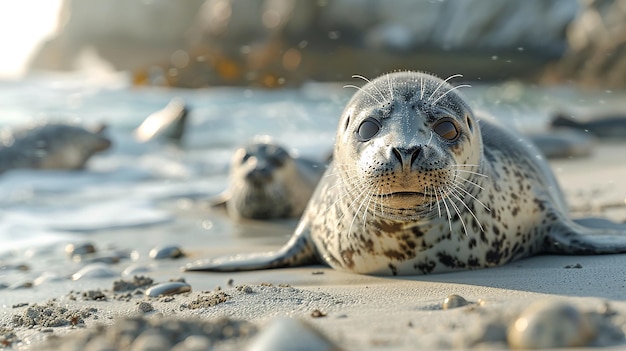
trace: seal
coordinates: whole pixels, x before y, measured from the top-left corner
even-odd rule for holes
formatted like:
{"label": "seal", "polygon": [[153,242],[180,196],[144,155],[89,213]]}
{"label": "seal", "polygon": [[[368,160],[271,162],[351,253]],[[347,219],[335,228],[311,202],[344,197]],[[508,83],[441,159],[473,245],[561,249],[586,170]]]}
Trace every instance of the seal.
{"label": "seal", "polygon": [[229,186],[227,190],[211,201],[213,205],[225,205],[229,216],[236,219],[273,219],[298,217],[302,214],[322,175],[326,168],[323,164],[291,154],[287,149],[266,136],[259,136],[249,143],[237,149],[232,157],[229,178]]}
{"label": "seal", "polygon": [[491,122],[486,116],[475,114],[457,89],[466,85],[452,86],[445,81],[424,73],[412,72],[397,72],[380,77],[360,88],[347,105],[339,121],[332,161],[309,203],[291,239],[280,249],[274,252],[245,254],[201,260],[187,264],[186,270],[230,271],[262,269],[322,263],[339,270],[373,275],[412,275],[494,267],[525,257],[541,253],[568,254],[605,254],[626,252],[626,232],[605,228],[589,228],[568,219],[566,203],[549,165],[534,146],[510,127]]}
{"label": "seal", "polygon": [[7,131],[0,136],[0,173],[13,169],[55,169],[74,170],[84,168],[85,164],[94,154],[108,149],[111,145],[111,141],[103,135],[106,128],[103,124],[93,131],[88,130],[80,126],[74,125],[49,123],[14,131]]}
{"label": "seal", "polygon": [[149,115],[133,132],[135,139],[140,142],[147,142],[151,140],[156,140],[163,139],[177,144],[181,143],[186,127],[186,121],[189,113],[189,109],[182,98],[177,98],[172,99],[164,108]]}
{"label": "seal", "polygon": [[601,139],[623,140],[626,139],[626,116],[617,114],[613,115],[599,115],[582,121],[576,120],[563,113],[557,113],[550,123],[552,127],[556,129],[563,128],[568,128],[576,130],[583,131]]}

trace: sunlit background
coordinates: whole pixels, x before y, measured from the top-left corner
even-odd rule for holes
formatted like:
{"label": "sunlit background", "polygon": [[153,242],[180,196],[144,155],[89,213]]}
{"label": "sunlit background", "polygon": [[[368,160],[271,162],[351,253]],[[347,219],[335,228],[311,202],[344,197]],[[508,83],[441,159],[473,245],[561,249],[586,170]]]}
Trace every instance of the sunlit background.
{"label": "sunlit background", "polygon": [[42,40],[53,35],[58,23],[61,0],[22,0],[18,1],[2,0],[0,4],[0,43],[2,43],[2,55],[0,55],[0,79],[15,79],[25,74],[27,63],[37,46],[41,44]]}

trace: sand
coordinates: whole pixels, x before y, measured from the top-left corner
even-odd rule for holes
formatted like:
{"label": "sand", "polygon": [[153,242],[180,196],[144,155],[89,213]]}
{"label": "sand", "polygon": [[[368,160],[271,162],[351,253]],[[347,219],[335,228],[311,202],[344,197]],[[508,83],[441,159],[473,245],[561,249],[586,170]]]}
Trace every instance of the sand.
{"label": "sand", "polygon": [[[106,276],[74,281],[66,278],[85,264],[71,262],[58,247],[36,252],[34,256],[7,256],[0,259],[5,265],[0,282],[12,286],[1,290],[0,345],[17,350],[131,349],[136,350],[162,349],[191,350],[198,349],[233,350],[251,348],[280,349],[266,341],[280,335],[306,340],[304,350],[330,349],[331,345],[344,350],[401,350],[447,348],[507,349],[507,331],[524,309],[539,301],[551,306],[568,303],[566,316],[532,334],[533,341],[562,331],[565,338],[582,338],[585,345],[621,349],[625,348],[626,314],[626,255],[582,256],[543,256],[528,258],[497,268],[435,275],[385,278],[342,273],[320,266],[237,273],[183,273],[178,268],[196,258],[227,253],[277,248],[288,236],[293,222],[266,225],[250,224],[233,225],[218,214],[208,214],[203,207],[187,205],[175,207],[180,219],[176,222],[127,232],[120,230],[95,233],[83,238],[95,244],[101,257],[128,256],[133,249],[135,260],[125,259],[93,271]],[[626,221],[626,144],[601,144],[591,158],[551,162],[571,204],[573,216],[601,215],[622,223]],[[152,284],[184,281],[192,290],[168,296],[148,297],[145,292]],[[147,256],[152,246],[175,244],[187,255],[177,259],[153,260]],[[444,298],[452,294],[461,295],[469,304],[457,308],[443,309]],[[232,236],[211,247],[204,243],[206,235],[221,235],[225,232]],[[51,272],[50,278],[37,286],[31,283],[44,271]],[[139,267],[127,277],[120,273],[129,266]],[[304,321],[303,325],[279,318],[286,316]]]}

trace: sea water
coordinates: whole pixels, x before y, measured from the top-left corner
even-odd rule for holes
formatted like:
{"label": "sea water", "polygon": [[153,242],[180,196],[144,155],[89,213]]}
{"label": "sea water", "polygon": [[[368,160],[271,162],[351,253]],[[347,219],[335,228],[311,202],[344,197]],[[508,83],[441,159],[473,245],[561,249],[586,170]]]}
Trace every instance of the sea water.
{"label": "sea water", "polygon": [[[256,135],[268,135],[300,155],[319,160],[325,159],[331,152],[339,116],[355,89],[343,89],[341,84],[308,83],[299,88],[272,90],[221,87],[194,90],[132,87],[122,78],[104,83],[91,81],[80,75],[46,75],[30,77],[19,81],[0,82],[0,128],[13,128],[44,121],[79,123],[89,127],[103,122],[108,125],[107,133],[114,143],[111,149],[92,158],[84,171],[51,171],[17,170],[0,174],[0,254],[71,240],[94,232],[122,230],[129,234],[174,223],[181,218],[179,213],[166,204],[179,204],[212,196],[226,188],[229,160],[235,148]],[[586,92],[566,87],[541,88],[512,82],[489,85],[473,83],[474,87],[463,91],[475,107],[487,111],[512,128],[530,132],[545,130],[550,114],[560,110],[583,115],[592,111],[623,110],[624,93],[605,91]],[[181,146],[170,145],[161,141],[139,143],[132,138],[132,132],[149,114],[162,108],[174,97],[183,97],[190,110],[186,131]],[[226,232],[213,237],[205,237],[200,245],[210,246],[231,235]]]}

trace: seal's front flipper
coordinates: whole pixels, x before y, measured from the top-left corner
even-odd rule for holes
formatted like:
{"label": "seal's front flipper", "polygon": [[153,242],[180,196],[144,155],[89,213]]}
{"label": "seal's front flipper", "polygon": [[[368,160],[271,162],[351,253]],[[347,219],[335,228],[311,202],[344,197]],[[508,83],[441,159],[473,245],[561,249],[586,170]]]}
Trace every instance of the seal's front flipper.
{"label": "seal's front flipper", "polygon": [[548,253],[562,254],[585,255],[626,253],[626,228],[623,230],[617,230],[619,225],[614,223],[615,227],[607,227],[601,226],[592,228],[563,219],[554,224],[550,232],[544,238],[544,248],[543,252]]}
{"label": "seal's front flipper", "polygon": [[273,252],[241,254],[237,255],[218,257],[210,259],[205,259],[187,264],[184,268],[185,271],[207,271],[224,272],[243,271],[300,266],[310,264],[319,263],[315,250],[311,242],[305,237],[301,235],[296,235],[284,246],[280,250]]}

